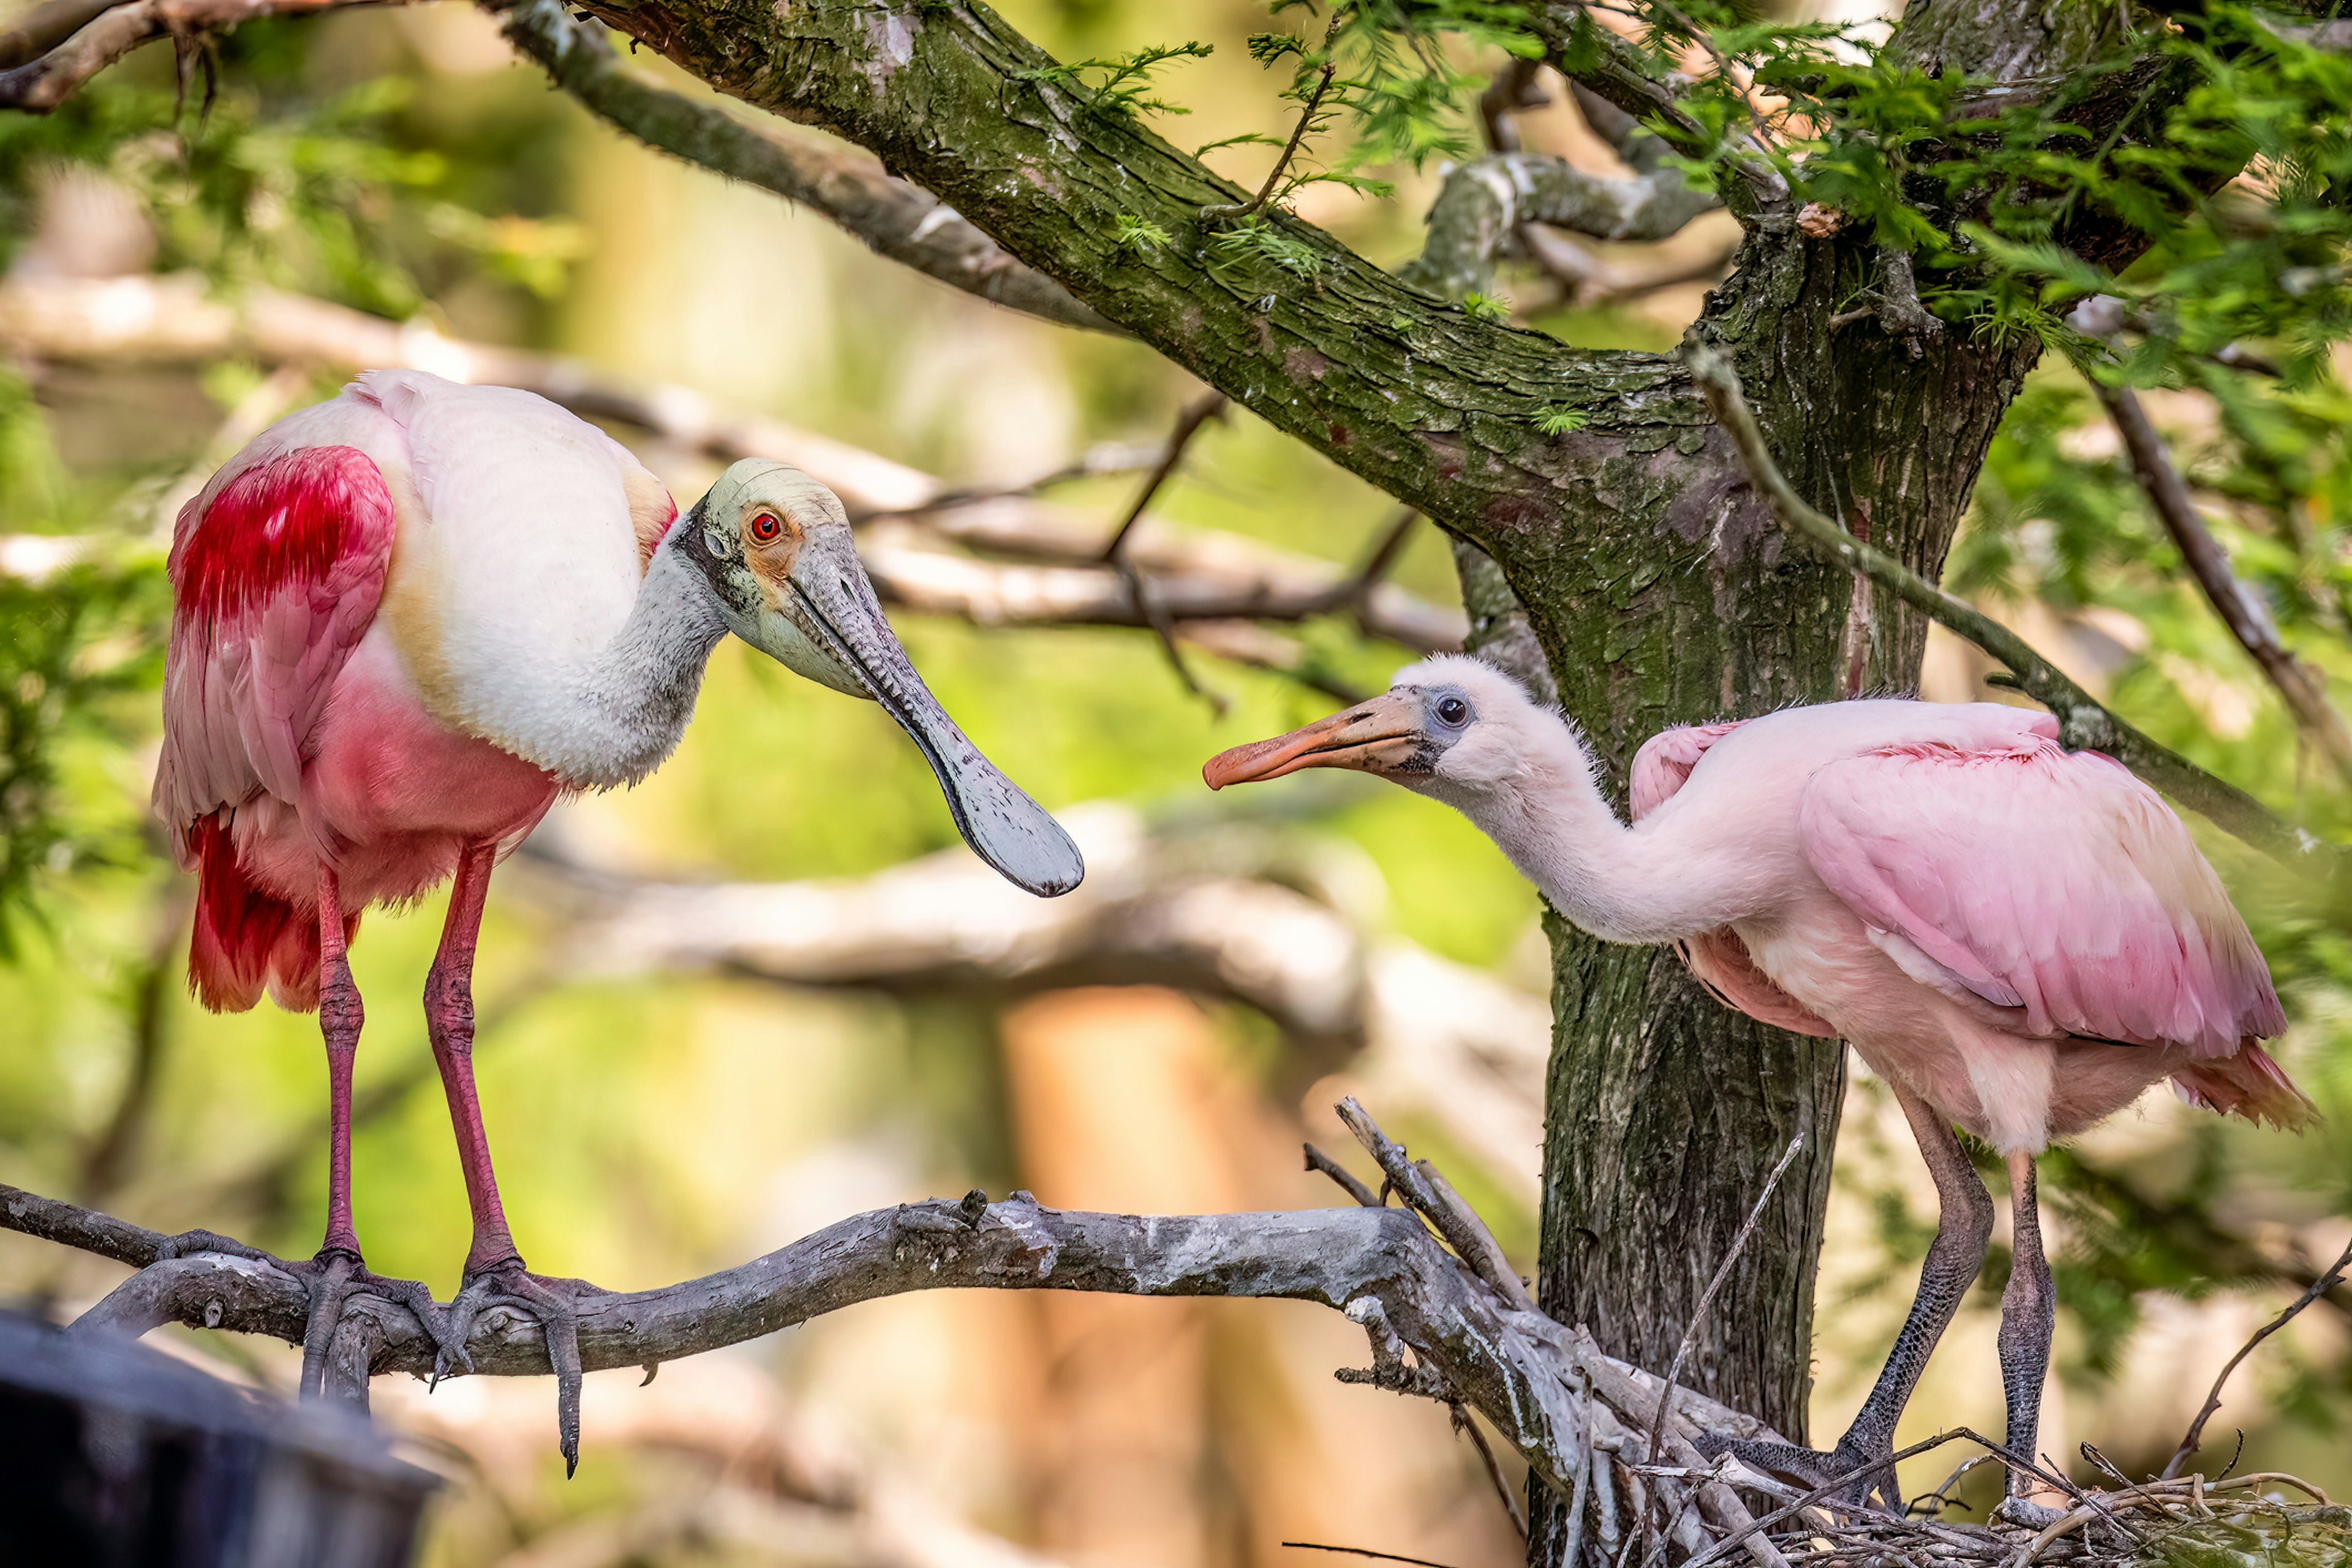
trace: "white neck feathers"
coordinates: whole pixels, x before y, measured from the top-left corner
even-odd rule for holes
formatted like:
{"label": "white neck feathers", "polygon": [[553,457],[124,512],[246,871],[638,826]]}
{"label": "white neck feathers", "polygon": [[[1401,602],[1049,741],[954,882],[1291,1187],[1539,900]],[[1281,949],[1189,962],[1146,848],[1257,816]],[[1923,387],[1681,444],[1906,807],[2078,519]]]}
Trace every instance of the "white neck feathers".
{"label": "white neck feathers", "polygon": [[1671,816],[1652,817],[1637,829],[1620,820],[1602,794],[1583,742],[1570,725],[1546,713],[1521,727],[1517,768],[1495,785],[1441,784],[1430,791],[1457,806],[1494,841],[1563,916],[1584,931],[1607,941],[1626,943],[1670,942],[1727,923],[1738,915],[1705,847],[1676,830]]}
{"label": "white neck feathers", "polygon": [[692,713],[709,658],[727,630],[713,592],[698,569],[675,548],[676,530],[654,551],[625,622],[602,647],[542,667],[543,700],[530,704],[513,734],[499,742],[574,786],[600,788],[637,782],[658,766],[674,751]]}

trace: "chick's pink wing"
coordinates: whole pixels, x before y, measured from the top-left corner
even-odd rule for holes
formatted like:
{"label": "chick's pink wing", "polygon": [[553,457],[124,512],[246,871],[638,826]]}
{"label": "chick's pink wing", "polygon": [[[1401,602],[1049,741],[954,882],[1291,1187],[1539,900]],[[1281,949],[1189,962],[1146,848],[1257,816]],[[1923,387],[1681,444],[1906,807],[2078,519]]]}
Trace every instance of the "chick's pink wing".
{"label": "chick's pink wing", "polygon": [[2125,1043],[2181,1042],[2211,1058],[2233,1054],[2246,1038],[2280,1033],[2285,1022],[2262,956],[2213,872],[2172,810],[2150,789],[2105,755],[2063,751],[2041,720],[1968,748],[1941,744],[1892,748],[1830,763],[1811,775],[1801,798],[1799,826],[1804,854],[1822,880],[1869,926],[1873,940],[1915,979],[1966,1003],[2017,1011],[2026,1032],[2051,1037],[2064,1033]]}
{"label": "chick's pink wing", "polygon": [[1679,791],[1708,750],[1746,721],[1733,721],[1667,729],[1645,742],[1636,752],[1629,775],[1629,804],[1633,819],[1638,823]]}
{"label": "chick's pink wing", "polygon": [[351,446],[321,445],[292,450],[246,468],[190,503],[178,521],[168,570],[175,599],[164,686],[164,741],[154,795],[158,813],[180,830],[223,806],[236,806],[263,792],[299,805],[306,747],[338,674],[373,619],[388,570],[395,531],[394,508],[383,474],[370,457]]}
{"label": "chick's pink wing", "polygon": [[[1700,984],[1724,1004],[1768,1024],[1801,1034],[1833,1038],[1838,1031],[1816,1016],[1757,968],[1738,934],[1728,927],[1696,934],[1677,944],[1677,951]],[[1651,738],[1637,752],[1629,775],[1631,814],[1637,824],[1681,790],[1709,749],[1745,721],[1672,728]]]}

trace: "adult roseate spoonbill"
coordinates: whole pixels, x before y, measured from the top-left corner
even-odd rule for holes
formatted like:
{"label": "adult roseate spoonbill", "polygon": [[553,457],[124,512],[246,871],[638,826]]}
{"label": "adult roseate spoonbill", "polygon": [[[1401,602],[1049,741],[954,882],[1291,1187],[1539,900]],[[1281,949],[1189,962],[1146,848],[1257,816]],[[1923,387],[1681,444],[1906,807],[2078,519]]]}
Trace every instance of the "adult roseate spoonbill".
{"label": "adult roseate spoonbill", "polygon": [[[179,515],[169,569],[176,600],[164,687],[164,739],[153,800],[200,884],[190,957],[191,987],[214,1010],[249,1008],[265,988],[289,1009],[319,1008],[330,1067],[331,1135],[327,1230],[313,1264],[302,1382],[315,1392],[345,1298],[361,1288],[409,1303],[436,1340],[436,1371],[467,1363],[463,1343],[479,1310],[507,1304],[538,1319],[560,1381],[560,1427],[568,1463],[576,1463],[579,1363],[572,1283],[527,1274],[503,1213],[472,1077],[471,966],[490,872],[564,793],[635,782],[678,743],[711,651],[730,630],[807,679],[879,702],[924,751],[971,847],[1010,879],[1042,896],[1069,891],[1084,868],[1060,826],[988,763],[934,701],[879,612],[837,498],[802,472],[775,462],[737,462],[682,521],[659,481],[604,434],[535,395],[377,371],[270,428],[228,463]],[[363,1269],[350,1203],[351,1072],[363,1014],[345,955],[362,909],[415,899],[454,874],[456,887],[424,996],[431,1043],[448,1098],[474,1224],[460,1290],[445,1314],[421,1284],[380,1279]]]}
{"label": "adult roseate spoonbill", "polygon": [[[1223,752],[1203,768],[1212,788],[1322,766],[1366,770],[1457,807],[1489,836],[1566,918],[1604,941],[1676,944],[1696,977],[1721,1000],[1759,1020],[1803,1034],[1844,1037],[1895,1091],[1934,1176],[1943,1214],[1913,1306],[1886,1365],[1851,1428],[1828,1454],[1775,1445],[1731,1445],[1743,1457],[1819,1487],[1858,1475],[1853,1499],[1902,1506],[1890,1464],[1895,1426],[1928,1355],[1982,1265],[1992,1222],[1991,1201],[1951,1131],[1958,1122],[2007,1158],[2016,1251],[1999,1335],[2011,1450],[2032,1458],[2055,1296],[2040,1239],[2032,1162],[2051,1140],[2087,1129],[2168,1075],[2190,1102],[2288,1127],[2306,1123],[2315,1111],[2257,1042],[2285,1026],[2263,960],[2210,867],[2162,798],[2104,754],[2063,751],[2050,716],[1997,705],[1864,700],[1789,709],[1750,721],[1671,729],[1643,744],[1630,770],[1631,826],[1612,814],[1579,733],[1507,676],[1469,658],[1445,657],[1404,668],[1389,692],[1292,733]],[[2014,1519],[2039,1514],[2014,1475],[2002,1508]]]}

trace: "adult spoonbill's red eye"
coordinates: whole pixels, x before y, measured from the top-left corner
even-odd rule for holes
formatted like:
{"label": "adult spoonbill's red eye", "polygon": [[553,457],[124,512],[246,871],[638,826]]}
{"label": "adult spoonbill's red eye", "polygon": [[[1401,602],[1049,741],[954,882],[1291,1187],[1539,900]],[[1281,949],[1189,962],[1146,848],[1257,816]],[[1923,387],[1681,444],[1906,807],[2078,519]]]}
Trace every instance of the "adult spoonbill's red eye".
{"label": "adult spoonbill's red eye", "polygon": [[[1577,731],[1496,668],[1456,656],[1406,668],[1388,693],[1295,732],[1223,752],[1203,769],[1212,788],[1322,766],[1369,771],[1456,806],[1490,836],[1568,920],[1607,941],[1675,944],[1698,981],[1726,1004],[1782,1029],[1845,1039],[1895,1090],[1933,1173],[1944,1215],[1908,1320],[1864,1407],[1831,1453],[1759,1444],[1718,1445],[1815,1488],[1856,1476],[1851,1500],[1903,1508],[1891,1464],[1895,1426],[1929,1353],[1983,1263],[1993,1219],[1990,1199],[1951,1130],[1956,1122],[2008,1158],[2015,1253],[1999,1334],[2011,1452],[2032,1457],[2054,1316],[2054,1289],[2040,1239],[2033,1158],[2050,1141],[2089,1128],[2166,1077],[2191,1104],[2294,1128],[2315,1110],[2258,1042],[2285,1026],[2263,959],[2214,874],[2166,803],[2107,756],[2063,750],[2053,718],[2006,706],[1859,700],[1784,710],[1754,720],[1668,730],[1642,746],[1630,769],[1631,826],[1614,816]],[[2039,1517],[2012,1472],[2010,1516]]]}
{"label": "adult spoonbill's red eye", "polygon": [[[635,783],[668,756],[690,716],[709,652],[730,631],[804,676],[883,706],[927,755],[967,842],[1006,878],[1042,896],[1069,891],[1084,872],[1075,847],[1053,819],[992,767],[932,699],[877,608],[836,497],[779,462],[738,462],[682,521],[660,483],[596,428],[522,391],[461,386],[419,372],[376,372],[270,428],[226,465],[179,516],[169,570],[175,595],[155,803],[200,885],[189,966],[192,985],[208,1007],[243,1010],[268,989],[284,1006],[320,1009],[330,1066],[331,1139],[327,1235],[313,1265],[302,1385],[315,1391],[344,1300],[360,1287],[408,1302],[436,1337],[440,1368],[465,1364],[468,1328],[484,1307],[509,1305],[540,1320],[560,1383],[560,1426],[568,1464],[576,1462],[579,1364],[572,1284],[526,1273],[503,1213],[473,1081],[470,973],[490,871],[564,792]],[[448,1097],[475,1227],[459,1294],[446,1312],[416,1283],[381,1279],[363,1270],[350,1205],[350,1081],[362,1011],[344,952],[365,907],[413,899],[454,877],[446,926],[425,991],[429,1033]],[[790,514],[796,531],[789,559],[744,548],[780,539]]]}

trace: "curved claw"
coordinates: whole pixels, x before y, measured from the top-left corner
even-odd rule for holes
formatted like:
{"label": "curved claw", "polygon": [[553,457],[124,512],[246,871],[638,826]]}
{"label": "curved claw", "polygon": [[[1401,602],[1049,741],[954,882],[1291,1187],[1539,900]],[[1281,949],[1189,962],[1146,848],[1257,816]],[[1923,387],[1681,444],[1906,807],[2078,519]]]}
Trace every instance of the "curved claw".
{"label": "curved claw", "polygon": [[[292,1266],[310,1299],[303,1342],[303,1361],[298,1392],[306,1399],[325,1394],[327,1368],[335,1336],[352,1298],[365,1294],[408,1309],[436,1344],[436,1356],[451,1348],[448,1320],[423,1282],[378,1276],[368,1270],[359,1254],[341,1247],[328,1247],[306,1263]],[[206,1245],[193,1250],[222,1250]],[[454,1346],[462,1353],[462,1340]],[[189,1233],[208,1237],[210,1233]]]}
{"label": "curved claw", "polygon": [[467,1276],[451,1308],[451,1317],[460,1352],[479,1312],[492,1307],[504,1307],[530,1316],[540,1325],[551,1369],[557,1379],[559,1445],[566,1462],[568,1479],[576,1472],[579,1453],[581,1402],[583,1371],[578,1341],[577,1292],[594,1289],[580,1281],[541,1277],[528,1273],[517,1259]]}

